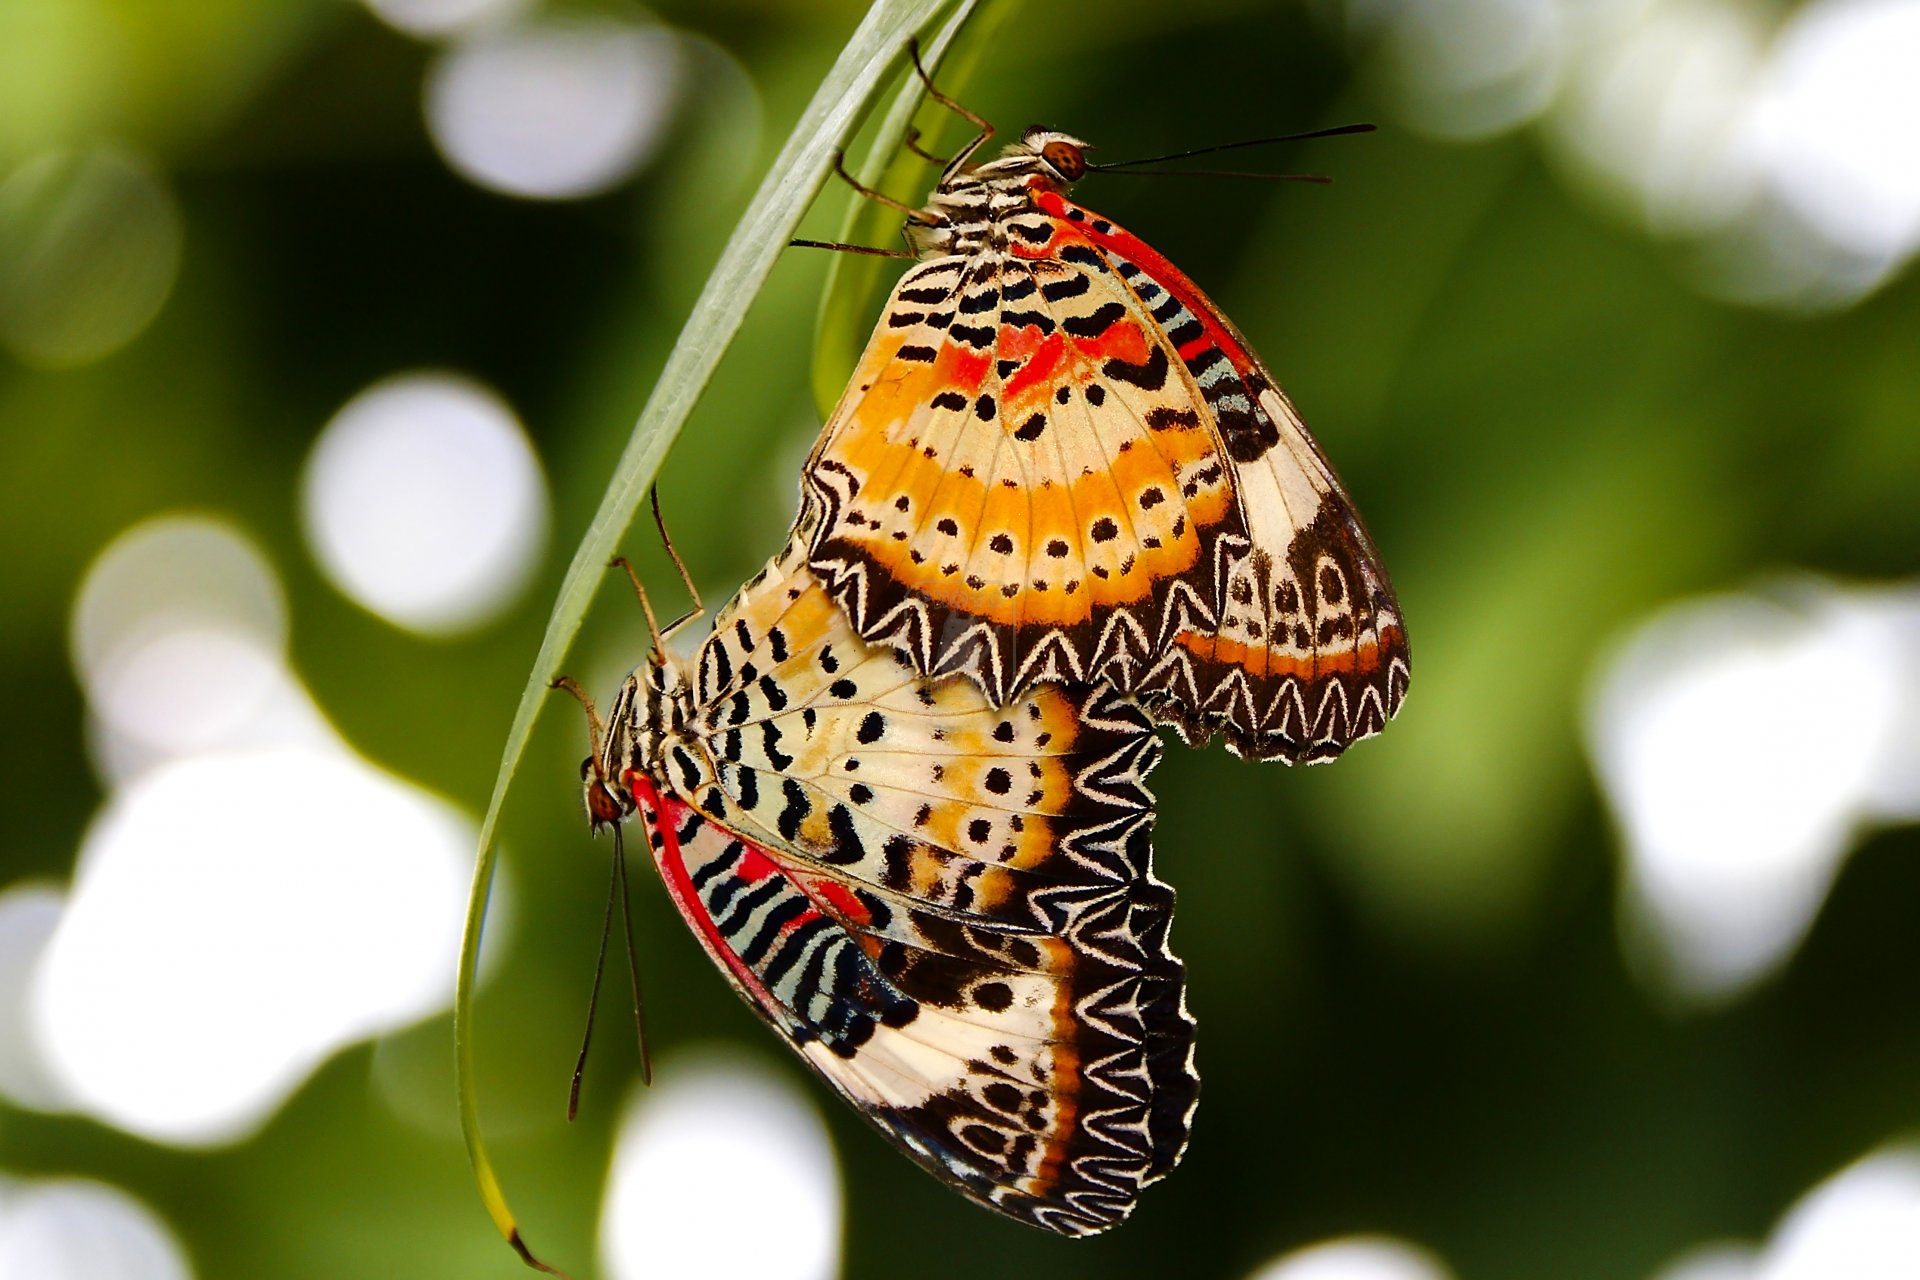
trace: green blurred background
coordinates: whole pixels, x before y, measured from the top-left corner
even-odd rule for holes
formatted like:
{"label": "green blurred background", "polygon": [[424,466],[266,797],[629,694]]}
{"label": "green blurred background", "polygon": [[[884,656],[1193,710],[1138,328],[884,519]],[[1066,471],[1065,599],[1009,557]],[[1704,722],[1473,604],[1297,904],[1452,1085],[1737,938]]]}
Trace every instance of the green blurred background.
{"label": "green blurred background", "polygon": [[[1147,238],[1214,294],[1283,381],[1355,493],[1400,587],[1415,651],[1412,695],[1399,722],[1331,767],[1295,771],[1171,748],[1159,774],[1159,871],[1181,894],[1173,945],[1188,963],[1204,1090],[1190,1153],[1125,1227],[1092,1242],[1059,1242],[977,1211],[916,1172],[789,1062],[710,968],[643,867],[636,898],[655,1049],[722,1040],[759,1056],[821,1105],[841,1165],[843,1275],[1245,1276],[1284,1251],[1356,1231],[1404,1237],[1471,1279],[1646,1277],[1704,1241],[1763,1241],[1792,1202],[1836,1170],[1920,1125],[1920,834],[1870,820],[1805,939],[1768,972],[1706,1000],[1665,980],[1625,924],[1619,832],[1587,756],[1582,710],[1619,638],[1665,605],[1791,568],[1884,590],[1920,572],[1920,291],[1900,252],[1833,245],[1702,164],[1708,208],[1596,162],[1595,120],[1632,140],[1646,96],[1577,70],[1603,36],[1562,29],[1548,89],[1506,38],[1553,5],[1314,6],[1233,0],[1050,0],[1006,11],[963,96],[1009,131],[1038,120],[1090,137],[1110,159],[1366,118],[1380,133],[1279,149],[1267,165],[1336,175],[1332,188],[1136,176],[1088,180],[1078,196]],[[96,555],[142,521],[187,512],[228,520],[267,558],[288,600],[288,662],[339,735],[365,759],[477,815],[564,563],[727,230],[864,7],[847,1],[738,0],[522,11],[493,21],[666,22],[680,35],[655,151],[577,199],[522,199],[463,176],[422,106],[474,29],[409,34],[359,4],[6,0],[0,11],[0,547],[0,670],[9,731],[0,737],[0,887],[63,882],[115,783],[70,654],[75,598]],[[126,1190],[167,1224],[199,1277],[512,1276],[521,1272],[481,1212],[454,1123],[450,1024],[441,1013],[340,1051],[238,1141],[169,1144],[78,1114],[0,1102],[0,1176],[80,1175]],[[635,1051],[609,1018],[571,1128],[561,1114],[601,917],[605,849],[588,840],[575,779],[585,733],[570,705],[544,716],[503,823],[510,906],[479,1013],[482,1102],[507,1190],[536,1249],[592,1275],[600,1198]],[[416,370],[454,371],[492,389],[524,426],[550,487],[551,523],[531,580],[481,623],[423,636],[354,603],[318,563],[301,509],[303,471],[328,420],[369,385]],[[796,466],[819,423],[807,382],[826,255],[787,253],[667,464],[660,487],[676,542],[713,602],[774,552],[793,510]],[[644,632],[623,586],[610,582],[568,669],[603,692],[643,653]],[[1811,760],[1843,733],[1817,680],[1758,691]],[[256,836],[261,861],[303,820],[303,780],[287,776]],[[847,201],[829,189],[802,233],[833,238]],[[1798,16],[1757,4],[1742,17],[1765,42]],[[673,582],[648,536],[629,546],[655,583]],[[751,1229],[753,1186],[713,1186]],[[19,993],[0,993],[1,1034],[22,1035]],[[225,910],[291,911],[300,894],[235,905]],[[1671,134],[1648,128],[1645,155],[1671,160]],[[1604,39],[1655,30],[1657,4]],[[1460,72],[1475,47],[1506,61]]]}

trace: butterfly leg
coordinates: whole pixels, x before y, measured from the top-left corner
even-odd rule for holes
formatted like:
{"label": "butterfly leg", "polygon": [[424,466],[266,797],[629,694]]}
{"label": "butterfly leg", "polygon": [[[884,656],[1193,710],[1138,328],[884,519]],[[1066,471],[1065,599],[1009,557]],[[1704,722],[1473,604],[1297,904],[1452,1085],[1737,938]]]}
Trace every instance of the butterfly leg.
{"label": "butterfly leg", "polygon": [[846,170],[843,151],[836,151],[835,172],[838,177],[859,194],[905,215],[909,222],[925,226],[937,226],[944,222],[946,218],[894,198],[861,183]]}
{"label": "butterfly leg", "polygon": [[592,760],[598,759],[604,734],[604,725],[591,698],[579,684],[570,676],[561,675],[554,678],[548,685],[550,690],[567,692],[579,702],[587,717],[590,731]]}
{"label": "butterfly leg", "polygon": [[669,637],[682,627],[703,616],[706,611],[698,590],[688,570],[673,544],[664,524],[656,485],[651,487],[649,494],[652,513],[666,551],[672,561],[691,600],[690,608],[665,627],[662,634]]}
{"label": "butterfly leg", "polygon": [[663,660],[665,649],[663,631],[659,626],[647,592],[635,569],[625,557],[616,557],[608,563],[608,568],[620,568],[625,572],[634,590],[646,619],[653,648],[653,660],[657,663]]}
{"label": "butterfly leg", "polygon": [[920,83],[927,85],[927,96],[979,131],[979,135],[959,154],[963,156],[973,154],[982,142],[993,136],[993,123],[989,123],[986,117],[955,102],[933,84],[933,79],[920,59],[920,40],[912,40],[905,49],[914,61],[914,71],[920,74]]}
{"label": "butterfly leg", "polygon": [[903,145],[906,150],[919,157],[943,168],[952,164],[949,159],[937,156],[918,145],[922,133],[920,129],[909,125],[903,139]]}
{"label": "butterfly leg", "polygon": [[789,241],[789,247],[810,247],[869,256],[903,259],[913,259],[916,255],[905,251],[881,249],[868,246],[855,245],[837,242],[825,242],[803,239],[794,239]]}

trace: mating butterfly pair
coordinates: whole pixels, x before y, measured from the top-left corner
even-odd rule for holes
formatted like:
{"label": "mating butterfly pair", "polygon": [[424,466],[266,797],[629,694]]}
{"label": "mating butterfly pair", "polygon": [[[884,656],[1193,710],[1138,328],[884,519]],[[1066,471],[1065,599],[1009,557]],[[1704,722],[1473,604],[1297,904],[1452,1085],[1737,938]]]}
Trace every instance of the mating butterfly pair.
{"label": "mating butterfly pair", "polygon": [[991,1208],[1071,1236],[1111,1227],[1183,1152],[1198,1086],[1180,964],[1166,947],[1174,895],[1151,874],[1152,800],[1144,781],[1161,754],[1155,724],[1259,758],[1322,761],[1384,726],[1405,697],[1408,647],[1397,604],[1373,546],[1326,459],[1245,341],[1192,282],[1141,241],[1063,195],[1087,169],[1080,140],[1035,128],[991,162],[972,164],[982,129],[907,228],[916,256],[803,472],[803,508],[788,548],[721,611],[691,670],[661,652],[625,682],[587,772],[595,826],[639,813],[668,892],[716,963],[746,999],[837,1091],[935,1175]]}

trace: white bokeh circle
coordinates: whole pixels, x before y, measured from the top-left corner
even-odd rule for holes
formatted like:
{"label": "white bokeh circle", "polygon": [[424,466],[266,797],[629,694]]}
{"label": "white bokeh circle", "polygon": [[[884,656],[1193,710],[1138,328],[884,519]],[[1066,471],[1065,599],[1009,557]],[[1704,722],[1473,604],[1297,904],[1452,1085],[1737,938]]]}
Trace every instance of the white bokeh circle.
{"label": "white bokeh circle", "polygon": [[527,583],[544,547],[549,513],[543,470],[517,418],[497,395],[464,377],[424,372],[389,379],[362,392],[338,412],[316,442],[302,478],[302,509],[308,540],[322,568],[346,596],[394,624],[428,635],[450,635],[482,625],[513,601]]}
{"label": "white bokeh circle", "polygon": [[65,910],[66,894],[59,888],[47,883],[24,882],[0,891],[0,1095],[21,1106],[43,1111],[59,1111],[67,1105],[63,1089],[42,1060],[30,1027],[28,994],[32,975]]}
{"label": "white bokeh circle", "polygon": [[194,756],[150,770],[119,790],[86,835],[66,908],[33,973],[27,1019],[45,1065],[74,1106],[156,1142],[195,1145],[233,1140],[255,1129],[322,1060],[350,1042],[415,1020],[445,1006],[451,988],[473,840],[472,824],[443,803],[336,748],[291,747]]}
{"label": "white bokeh circle", "polygon": [[509,19],[529,7],[533,0],[364,0],[367,8],[388,25],[412,35],[425,38],[443,37]]}
{"label": "white bokeh circle", "polygon": [[63,1178],[20,1182],[0,1181],[0,1277],[16,1280],[190,1280],[193,1272],[182,1247],[169,1228],[153,1211],[118,1188],[90,1180]]}
{"label": "white bokeh circle", "polygon": [[476,184],[508,195],[547,199],[577,198],[602,192],[629,178],[650,160],[663,136],[682,75],[677,37],[665,27],[578,14],[540,17],[488,27],[444,51],[430,70],[424,95],[429,134],[451,167]]}
{"label": "white bokeh circle", "polygon": [[1452,1272],[1433,1253],[1422,1247],[1388,1236],[1360,1235],[1325,1241],[1282,1255],[1259,1268],[1248,1280],[1452,1280]]}
{"label": "white bokeh circle", "polygon": [[82,149],[46,152],[24,162],[0,183],[0,343],[25,362],[52,368],[80,366],[107,356],[138,336],[158,313],[175,285],[182,253],[183,219],[170,185],[151,160],[116,146],[97,145]]}
{"label": "white bokeh circle", "polygon": [[[840,1177],[828,1134],[814,1106],[781,1076],[749,1057],[694,1052],[667,1058],[657,1066],[654,1087],[634,1093],[619,1129],[602,1210],[599,1248],[605,1273],[619,1280],[698,1275],[704,1280],[755,1280],[776,1274],[786,1280],[830,1280],[839,1273],[842,1204]],[[752,1188],[754,1211],[743,1216],[736,1199],[715,1191],[727,1186]]]}
{"label": "white bokeh circle", "polygon": [[1884,1148],[1861,1159],[1812,1188],[1787,1211],[1763,1248],[1722,1241],[1690,1250],[1657,1272],[1655,1280],[1909,1280],[1920,1275],[1920,1150],[1906,1145]]}
{"label": "white bokeh circle", "polygon": [[1915,787],[1889,784],[1919,757],[1909,725],[1920,716],[1920,596],[1911,590],[1862,591],[1806,578],[1780,584],[1768,594],[1731,594],[1679,602],[1644,622],[1603,663],[1588,704],[1588,742],[1597,777],[1621,828],[1624,918],[1635,959],[1651,967],[1674,994],[1693,999],[1719,999],[1738,993],[1785,961],[1809,929],[1861,827],[1873,819],[1910,820]]}

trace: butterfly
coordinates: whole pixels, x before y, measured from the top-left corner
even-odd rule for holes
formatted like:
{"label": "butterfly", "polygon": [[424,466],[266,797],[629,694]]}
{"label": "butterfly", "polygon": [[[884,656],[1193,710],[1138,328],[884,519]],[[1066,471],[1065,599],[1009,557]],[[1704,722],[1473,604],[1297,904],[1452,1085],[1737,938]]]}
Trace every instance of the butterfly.
{"label": "butterfly", "polygon": [[1064,194],[1089,168],[1082,139],[1036,126],[984,164],[970,159],[992,128],[934,92],[983,127],[905,228],[917,264],[900,278],[856,371],[805,464],[802,495],[814,530],[809,560],[864,638],[900,648],[923,673],[964,673],[997,705],[1046,680],[1103,680],[1146,701],[1155,717],[1195,742],[1220,732],[1239,754],[1297,762],[1328,760],[1396,715],[1407,692],[1409,653],[1400,607],[1374,544],[1324,453],[1239,331],[1185,274],[1140,239]]}
{"label": "butterfly", "polygon": [[862,642],[792,544],[726,605],[691,663],[657,649],[622,685],[582,774],[594,829],[638,815],[667,892],[710,957],[746,1002],[831,1086],[919,1164],[970,1198],[1011,1217],[1073,1237],[1100,1231],[1127,1217],[1142,1187],[1170,1171],[1184,1150],[1198,1087],[1181,964],[1167,948],[1174,894],[1150,870],[1153,800],[1144,783],[1162,748],[1135,702],[1104,686],[1041,685],[996,709],[965,679],[922,676],[897,652]]}

